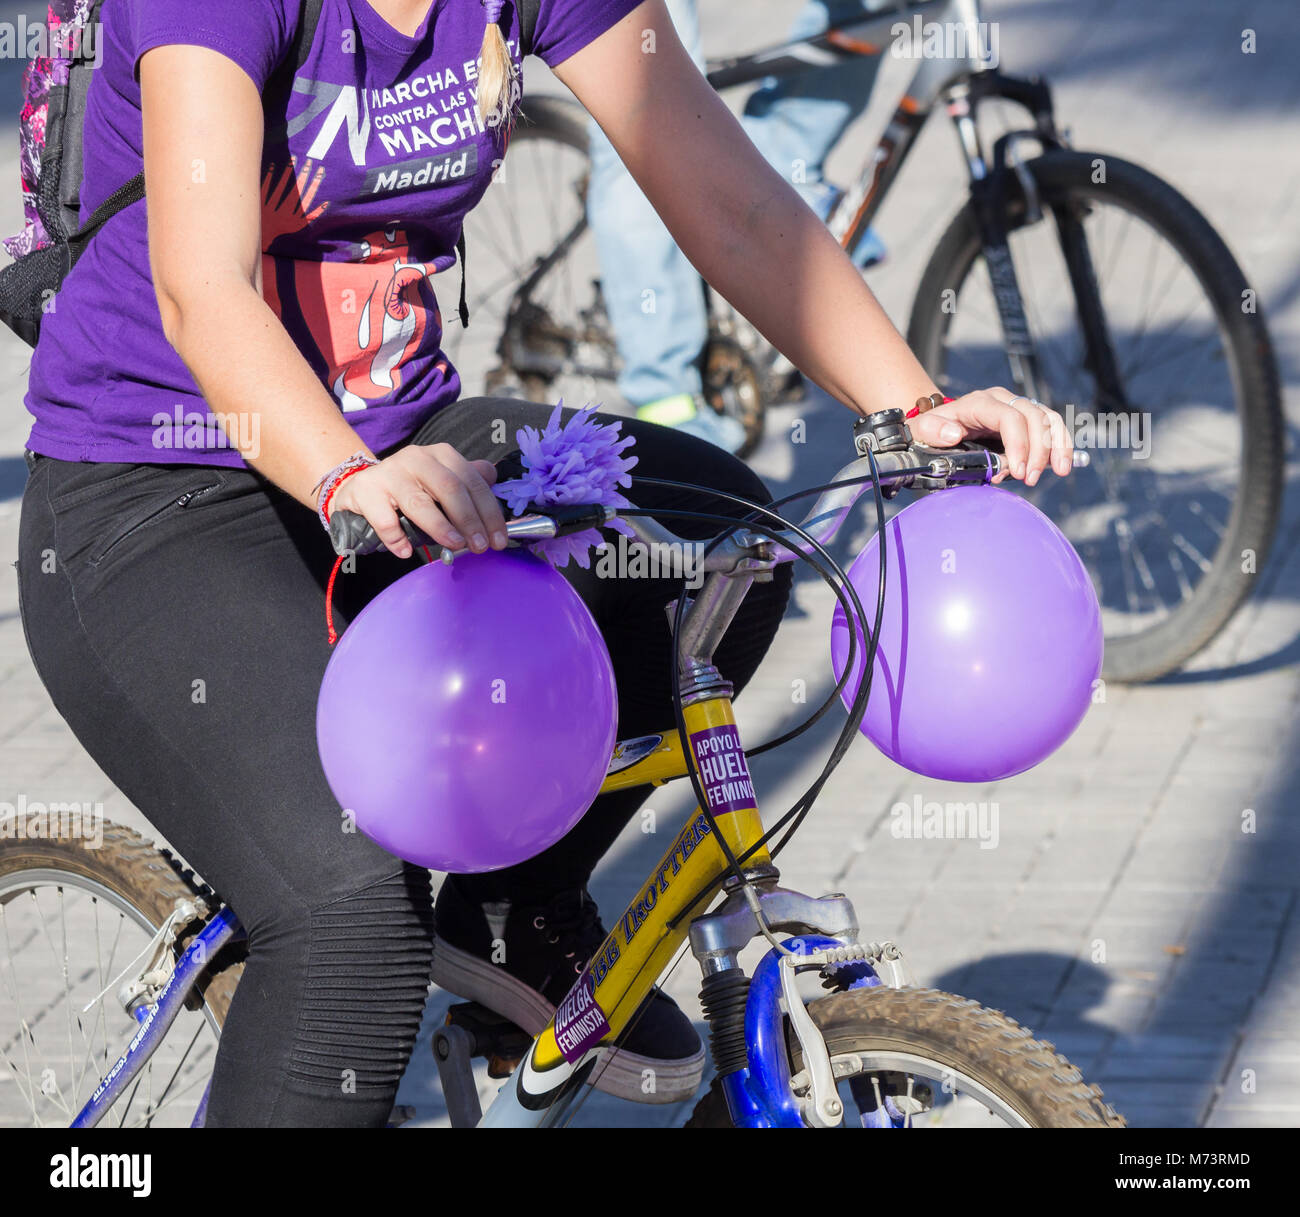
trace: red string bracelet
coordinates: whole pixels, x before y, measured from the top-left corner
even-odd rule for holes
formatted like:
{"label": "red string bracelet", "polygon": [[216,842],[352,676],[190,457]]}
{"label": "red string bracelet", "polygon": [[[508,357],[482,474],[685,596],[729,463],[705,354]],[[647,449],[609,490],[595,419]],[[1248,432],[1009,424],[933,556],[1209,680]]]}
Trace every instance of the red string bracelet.
{"label": "red string bracelet", "polygon": [[[911,420],[917,417],[922,413],[935,408],[940,405],[950,403],[956,399],[936,393],[927,397],[920,398],[917,402],[905,415],[905,420]],[[936,402],[935,398],[942,398]]]}
{"label": "red string bracelet", "polygon": [[322,522],[327,529],[329,525],[330,505],[335,494],[340,486],[351,477],[373,466],[375,462],[366,457],[363,463],[347,464],[327,477],[320,499],[319,512]]}
{"label": "red string bracelet", "polygon": [[336,580],[345,559],[345,555],[339,555],[334,563],[327,583],[325,605],[328,644],[332,646],[337,642],[338,636],[334,621],[332,604]]}
{"label": "red string bracelet", "polygon": [[[374,460],[363,453],[359,452],[332,470],[319,482],[318,514],[323,526],[328,530],[330,517],[330,505],[337,490],[348,478],[376,464]],[[333,617],[333,598],[336,580],[347,555],[339,555],[334,562],[327,584],[325,607],[328,643],[332,646],[337,642],[338,636]]]}

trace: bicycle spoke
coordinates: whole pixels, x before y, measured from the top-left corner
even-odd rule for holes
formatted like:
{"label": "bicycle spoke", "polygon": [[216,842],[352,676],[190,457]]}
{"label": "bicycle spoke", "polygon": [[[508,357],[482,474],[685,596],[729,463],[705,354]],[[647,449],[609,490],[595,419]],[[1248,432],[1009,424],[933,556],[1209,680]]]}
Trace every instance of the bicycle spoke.
{"label": "bicycle spoke", "polygon": [[[0,948],[7,953],[0,990],[7,1039],[0,1046],[0,1068],[7,1080],[0,1120],[39,1126],[68,1123],[84,1106],[90,1092],[120,1056],[115,1043],[125,1047],[140,1026],[112,992],[87,1000],[115,983],[127,954],[146,968],[145,950],[152,951],[152,929],[70,875],[64,881],[40,881],[13,891],[17,899],[0,897]],[[188,1122],[178,1104],[194,1101],[194,1091],[207,1088],[212,1062],[203,1037],[211,1032],[204,1012],[183,1011],[151,1057],[117,1100],[103,1114],[103,1122],[121,1128]],[[31,959],[43,984],[26,984],[18,964]],[[84,1017],[82,1006],[94,1005],[94,1016]]]}
{"label": "bicycle spoke", "polygon": [[[189,1058],[202,1033],[203,1029],[201,1025],[196,1028],[194,1035],[191,1037],[156,1103],[151,1099],[147,1109],[147,1118],[151,1121],[156,1113],[165,1104],[167,1097]],[[152,1060],[148,1067],[152,1084]],[[197,1084],[192,1081],[181,1093]]]}
{"label": "bicycle spoke", "polygon": [[[1144,306],[1139,312],[1142,318],[1135,340],[1135,359],[1140,355],[1144,347],[1148,331],[1147,310],[1145,306],[1150,301],[1150,278],[1148,278],[1146,291],[1143,298]],[[1161,301],[1167,296],[1169,288],[1179,272],[1186,270],[1180,259],[1174,258],[1172,266],[1164,284],[1164,289],[1158,294],[1157,302]],[[1153,250],[1158,251],[1163,247],[1158,244],[1153,244]]]}
{"label": "bicycle spoke", "polygon": [[[209,1075],[199,1072],[181,1087],[170,1092],[170,1097],[173,1103],[203,1086],[207,1085],[209,1081]],[[166,1095],[154,1109],[143,1112],[133,1127],[151,1126],[153,1122],[164,1109]]]}
{"label": "bicycle spoke", "polygon": [[[1049,332],[1035,303],[1036,294],[1033,290],[1033,258],[1023,256],[1013,260],[1017,266],[1017,277],[1020,281],[1022,305],[1025,311],[1030,333],[1035,335],[1034,345],[1039,358],[1039,370],[1046,373],[1052,361],[1048,354],[1051,345],[1047,336]],[[1021,386],[1017,386],[1013,391],[1018,391]],[[1032,230],[1021,230],[1022,234]],[[992,288],[990,279],[990,293]]]}
{"label": "bicycle spoke", "polygon": [[[1199,302],[1193,302],[1175,324],[1172,328],[1168,329],[1162,337],[1162,345],[1155,349],[1159,354],[1153,353],[1140,363],[1142,375],[1150,375],[1153,368],[1157,368],[1170,361],[1178,353],[1168,354],[1168,347],[1175,339],[1177,334],[1193,315]],[[1131,361],[1122,369],[1125,381],[1135,374],[1139,365],[1140,350],[1134,350]],[[1197,351],[1199,358],[1205,358],[1206,342],[1193,339],[1184,345]]]}
{"label": "bicycle spoke", "polygon": [[58,890],[59,918],[61,937],[61,965],[65,988],[68,1042],[68,1055],[70,1079],[74,1095],[78,1092],[78,1079],[76,1075],[73,1042],[73,1006],[69,984],[66,897],[66,890],[60,886]]}
{"label": "bicycle spoke", "polygon": [[1122,216],[1125,222],[1124,227],[1112,253],[1110,261],[1103,273],[1099,278],[1099,291],[1105,298],[1105,287],[1110,281],[1110,274],[1118,263],[1120,254],[1128,234],[1135,222],[1134,218],[1129,212],[1121,212]]}
{"label": "bicycle spoke", "polygon": [[[13,985],[13,996],[19,1029],[18,1037],[22,1047],[28,1082],[28,1098],[34,1120],[39,1121],[35,1100],[35,1081],[33,1076],[28,1042],[30,1035],[30,1028],[22,1007],[15,978]],[[9,931],[9,923],[7,913],[7,905],[0,905],[0,923],[4,924],[7,951],[12,967],[16,972],[15,957]]]}

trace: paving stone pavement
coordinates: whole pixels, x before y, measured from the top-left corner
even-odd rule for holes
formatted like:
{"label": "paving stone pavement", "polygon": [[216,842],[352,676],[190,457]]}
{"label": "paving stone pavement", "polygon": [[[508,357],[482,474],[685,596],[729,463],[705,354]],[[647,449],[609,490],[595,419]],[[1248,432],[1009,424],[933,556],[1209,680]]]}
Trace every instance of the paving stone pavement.
{"label": "paving stone pavement", "polygon": [[[851,752],[781,863],[786,884],[812,893],[843,889],[855,900],[866,935],[900,942],[918,979],[999,1006],[1056,1042],[1136,1125],[1300,1126],[1300,914],[1297,910],[1300,773],[1296,704],[1300,696],[1300,506],[1290,493],[1272,559],[1260,575],[1257,595],[1223,635],[1184,672],[1147,687],[1109,687],[1074,737],[1052,759],[1020,778],[972,790],[918,779],[861,743]],[[1187,193],[1227,237],[1268,312],[1282,367],[1291,429],[1300,421],[1300,248],[1292,204],[1300,185],[1294,40],[1300,23],[1292,0],[989,0],[986,16],[999,22],[1003,66],[1047,74],[1077,146],[1109,150],[1152,167]],[[108,817],[144,828],[142,819],[79,748],[51,707],[25,652],[11,573],[23,471],[25,347],[0,335],[0,555],[0,801],[16,797],[102,800]],[[870,280],[896,320],[904,322],[921,266],[964,188],[953,137],[938,119],[927,129],[878,221],[891,258]],[[769,660],[738,705],[743,731],[755,741],[790,721],[792,681],[805,680],[809,706],[826,693],[830,595],[819,582],[800,579],[789,619]],[[821,479],[848,456],[848,417],[822,397],[779,409],[754,464],[778,491]],[[889,808],[915,797],[997,803],[1000,842],[899,840],[890,833]],[[595,878],[595,893],[613,913],[662,851],[662,834],[688,810],[681,791],[669,786],[652,797],[661,833],[628,828]],[[712,52],[740,50],[780,37],[797,4],[755,0],[740,6],[705,0],[706,47]],[[755,766],[767,805],[788,805],[814,776],[832,736],[823,730]],[[447,1121],[427,1041],[452,998],[433,992],[421,1041],[398,1100],[416,1108],[418,1126]],[[588,1126],[680,1124],[688,1105],[635,1106],[596,1096],[574,1121]],[[5,139],[0,229],[15,228],[13,140]],[[696,1018],[698,981],[688,960],[671,976],[667,987]],[[878,105],[845,144],[861,155]],[[796,416],[808,424],[807,445],[784,442]],[[1241,50],[1245,29],[1258,32],[1254,54]],[[866,538],[865,527],[839,547],[849,553]]]}

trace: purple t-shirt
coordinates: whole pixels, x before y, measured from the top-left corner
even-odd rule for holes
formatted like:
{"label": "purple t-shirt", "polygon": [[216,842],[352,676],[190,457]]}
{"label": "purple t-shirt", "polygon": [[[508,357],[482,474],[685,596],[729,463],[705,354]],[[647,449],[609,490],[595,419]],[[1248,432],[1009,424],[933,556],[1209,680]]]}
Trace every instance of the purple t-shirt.
{"label": "purple t-shirt", "polygon": [[[457,399],[460,379],[440,349],[442,329],[434,282],[452,308],[460,290],[454,250],[465,214],[481,199],[502,153],[502,136],[479,123],[474,95],[476,63],[485,27],[480,0],[435,0],[423,26],[411,38],[397,32],[364,0],[325,0],[312,46],[288,104],[287,140],[269,116],[262,181],[263,294],[362,439],[379,452],[408,439],[433,412]],[[115,216],[92,240],[55,299],[33,358],[26,404],[36,420],[27,446],[37,453],[77,461],[242,465],[242,459],[215,425],[188,370],[164,337],[150,274],[144,201]],[[104,8],[104,56],[88,94],[82,217],[140,170],[142,141],[138,60],[145,51],[166,44],[201,45],[230,57],[261,90],[290,49],[300,18],[300,0],[111,0]],[[552,67],[576,52],[637,6],[640,0],[541,0],[532,49]],[[509,3],[502,16],[511,52],[518,62],[518,19]],[[203,248],[196,248],[196,274],[202,274]]]}

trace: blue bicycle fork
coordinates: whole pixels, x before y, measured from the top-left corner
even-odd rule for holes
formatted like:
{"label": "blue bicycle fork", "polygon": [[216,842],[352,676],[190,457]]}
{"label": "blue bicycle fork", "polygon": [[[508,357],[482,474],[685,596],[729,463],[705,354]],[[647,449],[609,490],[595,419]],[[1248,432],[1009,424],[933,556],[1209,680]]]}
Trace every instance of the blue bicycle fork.
{"label": "blue bicycle fork", "polygon": [[[785,1016],[782,1008],[781,951],[774,947],[761,960],[751,981],[746,1002],[744,1021],[748,1065],[722,1076],[721,1085],[733,1123],[736,1127],[761,1128],[801,1128],[805,1126],[792,1086],[785,1030]],[[857,961],[842,966],[845,988],[875,987],[884,984],[867,962]],[[786,942],[786,949],[800,955],[843,947],[842,941],[819,935],[804,935]],[[893,1123],[881,1108],[882,1123],[876,1125],[888,1127]]]}

